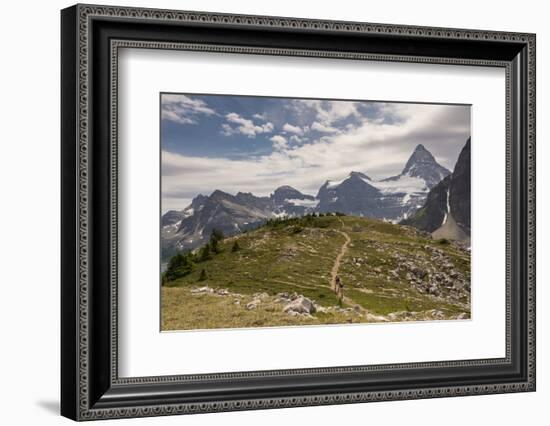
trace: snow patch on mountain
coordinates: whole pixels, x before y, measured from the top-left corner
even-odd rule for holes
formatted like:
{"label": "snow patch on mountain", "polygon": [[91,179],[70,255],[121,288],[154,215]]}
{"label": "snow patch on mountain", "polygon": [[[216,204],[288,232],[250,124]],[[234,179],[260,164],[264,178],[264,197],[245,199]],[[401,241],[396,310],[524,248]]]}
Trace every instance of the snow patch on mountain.
{"label": "snow patch on mountain", "polygon": [[316,207],[318,204],[318,200],[314,199],[287,199],[286,202],[287,203],[297,206],[312,208]]}
{"label": "snow patch on mountain", "polygon": [[346,180],[349,178],[349,174],[347,177],[343,179],[338,181],[334,181],[328,180],[326,183],[326,187],[329,189],[337,188],[339,186]]}
{"label": "snow patch on mountain", "polygon": [[333,189],[337,188],[342,184],[350,179],[354,178],[358,178],[365,183],[371,185],[373,182],[371,178],[363,173],[353,171],[350,173],[344,178],[340,180],[327,180],[325,184],[326,189]]}
{"label": "snow patch on mountain", "polygon": [[442,223],[444,226],[447,221],[448,217],[450,213],[450,201],[449,203],[450,195],[450,189],[447,189],[446,196],[446,209],[445,214]]}
{"label": "snow patch on mountain", "polygon": [[389,181],[390,180],[385,180],[373,182],[370,183],[385,194],[392,194],[401,193],[406,195],[427,193],[429,189],[426,184],[425,180],[419,177],[415,177],[406,175],[401,175],[398,179]]}
{"label": "snow patch on mountain", "polygon": [[181,224],[182,220],[180,220],[177,222],[165,225],[162,227],[163,231],[164,232],[168,234],[173,233],[175,233],[179,228]]}

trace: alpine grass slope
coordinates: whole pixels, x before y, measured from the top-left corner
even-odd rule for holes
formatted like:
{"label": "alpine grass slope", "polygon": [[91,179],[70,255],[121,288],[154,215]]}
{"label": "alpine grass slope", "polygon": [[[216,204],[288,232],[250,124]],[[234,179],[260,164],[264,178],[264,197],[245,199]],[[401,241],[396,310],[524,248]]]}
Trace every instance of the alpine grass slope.
{"label": "alpine grass slope", "polygon": [[[331,214],[310,214],[303,217],[272,219],[256,229],[225,238],[221,232],[215,231],[207,244],[200,249],[173,257],[164,276],[162,291],[162,330],[176,330],[380,322],[458,319],[470,318],[470,254],[464,247],[447,240],[434,240],[429,234],[411,227],[393,224],[370,218]],[[344,285],[343,298],[339,299],[333,288],[336,275]]]}

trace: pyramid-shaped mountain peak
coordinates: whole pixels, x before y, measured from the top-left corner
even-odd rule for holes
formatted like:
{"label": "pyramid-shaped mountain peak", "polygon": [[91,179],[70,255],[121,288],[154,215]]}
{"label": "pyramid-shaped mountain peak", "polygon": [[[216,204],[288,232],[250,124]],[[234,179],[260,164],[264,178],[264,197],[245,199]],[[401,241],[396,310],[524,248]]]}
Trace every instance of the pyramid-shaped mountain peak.
{"label": "pyramid-shaped mountain peak", "polygon": [[408,160],[403,170],[402,174],[406,174],[408,172],[414,167],[420,165],[438,165],[438,164],[431,152],[426,149],[422,144],[418,144],[411,155]]}

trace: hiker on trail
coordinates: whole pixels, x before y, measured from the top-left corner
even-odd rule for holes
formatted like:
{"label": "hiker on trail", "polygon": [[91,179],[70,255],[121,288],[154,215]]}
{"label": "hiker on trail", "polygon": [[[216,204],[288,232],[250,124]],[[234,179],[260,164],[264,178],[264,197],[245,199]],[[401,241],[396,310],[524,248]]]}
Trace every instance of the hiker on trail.
{"label": "hiker on trail", "polygon": [[343,298],[343,288],[344,286],[342,281],[338,275],[335,278],[335,292],[338,298],[340,303],[342,302]]}

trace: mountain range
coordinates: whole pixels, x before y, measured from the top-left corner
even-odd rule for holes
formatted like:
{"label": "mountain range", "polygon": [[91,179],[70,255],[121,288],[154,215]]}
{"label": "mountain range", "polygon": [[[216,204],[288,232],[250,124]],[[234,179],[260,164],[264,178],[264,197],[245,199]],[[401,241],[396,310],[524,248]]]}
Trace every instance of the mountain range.
{"label": "mountain range", "polygon": [[[469,202],[469,144],[468,140],[468,170],[457,164],[453,173],[439,164],[430,152],[421,144],[416,147],[399,175],[376,180],[361,172],[352,171],[344,179],[337,181],[326,181],[320,188],[316,196],[305,194],[290,186],[281,186],[268,196],[256,196],[251,193],[239,192],[234,195],[216,189],[210,196],[197,195],[185,209],[168,211],[161,218],[161,234],[162,257],[166,259],[179,250],[194,249],[208,240],[213,229],[219,229],[226,235],[232,235],[255,228],[271,218],[301,216],[310,213],[342,212],[349,215],[376,218],[396,223],[408,220],[424,208],[432,212],[433,207],[426,207],[424,203],[435,203],[437,211],[443,211],[440,205],[441,195],[447,187],[443,182],[453,181],[453,195],[450,200],[451,205],[456,205],[453,209],[453,218],[469,229],[469,203],[467,221],[462,211],[467,208],[459,200],[461,192],[467,192]],[[441,225],[439,214],[429,213],[427,217],[428,227],[418,218],[406,223],[428,231],[436,222]],[[460,183],[467,178],[468,184]]]}
{"label": "mountain range", "polygon": [[422,206],[430,189],[451,173],[451,172],[436,162],[434,156],[421,144],[416,147],[402,171],[399,175],[376,181],[361,172],[352,172],[344,180],[337,182],[327,181],[320,189],[316,198],[320,201],[315,211],[324,212],[333,212],[337,211],[356,216],[364,216],[392,221],[398,221],[409,216]]}

